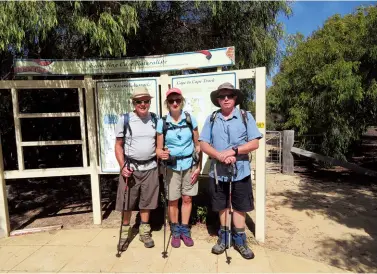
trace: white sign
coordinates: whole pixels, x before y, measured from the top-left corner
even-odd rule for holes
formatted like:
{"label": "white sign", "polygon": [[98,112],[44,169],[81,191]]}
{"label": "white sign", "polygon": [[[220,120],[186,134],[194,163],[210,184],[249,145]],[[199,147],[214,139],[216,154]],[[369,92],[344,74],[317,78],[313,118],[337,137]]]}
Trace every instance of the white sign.
{"label": "white sign", "polygon": [[134,88],[138,86],[145,86],[148,90],[152,97],[153,95],[150,111],[158,114],[157,105],[159,97],[158,94],[158,78],[141,78],[137,79],[118,80],[100,81],[97,82],[97,95],[99,131],[100,153],[100,161],[101,171],[107,173],[118,173],[120,169],[115,156],[115,151],[114,147],[116,138],[115,133],[115,127],[118,121],[119,116],[127,112],[132,111],[132,106],[130,96]]}
{"label": "white sign", "polygon": [[[213,105],[210,99],[210,93],[218,88],[222,83],[228,82],[237,87],[236,74],[233,72],[225,72],[221,73],[217,73],[201,75],[200,74],[171,77],[172,87],[176,87],[182,90],[183,95],[186,101],[185,110],[192,114],[197,119],[199,132],[200,133],[207,117],[214,111],[218,109],[217,107]],[[210,166],[210,162],[207,155],[203,154],[202,174],[208,174]]]}
{"label": "white sign", "polygon": [[227,66],[231,66],[235,64],[235,47],[226,47],[207,50],[201,50],[193,52],[178,53],[163,55],[157,55],[131,58],[113,59],[74,60],[42,59],[15,59],[14,64],[14,72],[18,75],[85,75],[108,74],[123,73],[127,72],[132,73],[155,72],[181,70]]}

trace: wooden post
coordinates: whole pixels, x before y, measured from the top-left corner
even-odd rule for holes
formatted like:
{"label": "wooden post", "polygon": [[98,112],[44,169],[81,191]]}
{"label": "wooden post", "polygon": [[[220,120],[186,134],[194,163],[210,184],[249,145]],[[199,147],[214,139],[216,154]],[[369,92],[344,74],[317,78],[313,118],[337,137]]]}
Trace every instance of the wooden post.
{"label": "wooden post", "polygon": [[89,156],[90,162],[91,190],[92,198],[93,216],[93,220],[94,224],[101,224],[102,220],[101,202],[100,181],[98,170],[97,145],[97,139],[96,128],[94,91],[93,90],[94,87],[92,78],[85,76],[84,82],[85,88],[86,113],[88,134]]}
{"label": "wooden post", "polygon": [[83,96],[83,89],[79,88],[78,89],[79,102],[80,116],[80,121],[81,133],[82,147],[83,167],[87,167],[88,166],[87,161],[87,151],[86,138],[85,119],[84,103]]}
{"label": "wooden post", "polygon": [[294,142],[294,130],[284,130],[283,133],[283,165],[282,172],[285,174],[293,174],[294,172],[294,161],[293,156],[291,152]]}
{"label": "wooden post", "polygon": [[8,208],[6,185],[4,174],[3,157],[1,141],[1,137],[0,140],[0,238],[6,236],[4,237],[9,237],[10,231],[9,213]]}
{"label": "wooden post", "polygon": [[161,106],[160,113],[161,117],[167,114],[168,112],[163,103],[165,100],[165,96],[166,92],[171,86],[170,78],[169,76],[169,72],[162,72],[164,73],[160,73],[160,77],[161,95],[160,93]]}
{"label": "wooden post", "polygon": [[19,116],[18,91],[14,88],[12,88],[11,91],[12,97],[13,111],[14,121],[15,131],[16,143],[17,151],[18,169],[20,170],[24,170],[24,164],[23,149],[21,144],[22,140],[21,126]]}
{"label": "wooden post", "polygon": [[264,242],[265,240],[265,224],[266,214],[265,210],[266,204],[266,70],[264,66],[260,68],[256,68],[255,78],[256,84],[256,119],[257,125],[259,130],[263,136],[263,138],[259,140],[259,147],[256,151],[256,219],[255,236],[257,241]]}

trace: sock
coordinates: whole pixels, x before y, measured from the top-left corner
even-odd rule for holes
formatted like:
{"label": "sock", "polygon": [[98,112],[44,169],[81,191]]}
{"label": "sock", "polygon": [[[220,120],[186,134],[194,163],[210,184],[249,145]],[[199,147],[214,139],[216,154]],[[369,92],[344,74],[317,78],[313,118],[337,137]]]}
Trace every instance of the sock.
{"label": "sock", "polygon": [[122,238],[128,238],[129,236],[130,229],[130,225],[129,224],[125,225],[123,224],[122,228],[121,237]]}

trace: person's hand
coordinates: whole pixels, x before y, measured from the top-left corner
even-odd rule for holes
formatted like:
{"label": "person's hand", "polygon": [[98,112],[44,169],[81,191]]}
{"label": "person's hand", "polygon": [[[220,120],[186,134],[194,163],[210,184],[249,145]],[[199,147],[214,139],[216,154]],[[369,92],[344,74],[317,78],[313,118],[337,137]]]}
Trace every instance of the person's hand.
{"label": "person's hand", "polygon": [[132,175],[133,171],[133,170],[132,168],[128,169],[129,168],[125,167],[122,169],[121,175],[122,173],[122,176],[126,177],[130,177]]}
{"label": "person's hand", "polygon": [[234,155],[234,151],[232,150],[226,150],[221,152],[217,155],[217,159],[221,162],[225,163],[225,160],[229,157],[233,156]]}
{"label": "person's hand", "polygon": [[168,160],[169,158],[170,151],[167,149],[165,150],[161,150],[161,152],[159,154],[159,158],[163,160]]}
{"label": "person's hand", "polygon": [[196,146],[195,148],[195,152],[197,153],[201,153],[199,152],[201,151],[200,146]]}
{"label": "person's hand", "polygon": [[227,157],[225,160],[225,164],[234,164],[236,161],[236,157],[234,156],[229,156],[231,157]]}
{"label": "person's hand", "polygon": [[200,169],[199,167],[197,168],[192,172],[191,177],[191,183],[192,185],[196,183],[199,175],[200,173]]}

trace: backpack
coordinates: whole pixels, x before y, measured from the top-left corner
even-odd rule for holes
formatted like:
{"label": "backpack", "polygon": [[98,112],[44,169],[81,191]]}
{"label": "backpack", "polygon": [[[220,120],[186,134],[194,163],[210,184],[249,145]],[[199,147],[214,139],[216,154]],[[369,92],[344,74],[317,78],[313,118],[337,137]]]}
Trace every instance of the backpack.
{"label": "backpack", "polygon": [[[210,142],[212,145],[212,133],[214,122],[216,118],[218,113],[221,112],[221,109],[215,111],[211,114],[210,121],[210,125],[211,123],[210,130]],[[242,109],[240,109],[241,114],[243,122],[245,126],[247,132],[247,121],[248,123],[247,111]]]}
{"label": "backpack", "polygon": [[[127,131],[128,130],[130,134],[131,138],[132,136],[132,132],[131,128],[129,124],[130,117],[129,113],[125,113],[124,115],[123,113],[124,121],[124,131],[123,129],[124,139],[125,139]],[[158,118],[156,114],[152,112],[150,112],[152,120],[156,128]]]}
{"label": "backpack", "polygon": [[165,147],[165,140],[167,131],[170,130],[186,128],[186,127],[190,128],[190,129],[192,133],[192,138],[194,139],[193,131],[193,127],[192,123],[191,116],[187,111],[184,111],[184,113],[186,117],[186,125],[179,126],[166,123],[167,115],[163,116],[162,119],[163,124],[162,128],[163,138],[163,147]]}

